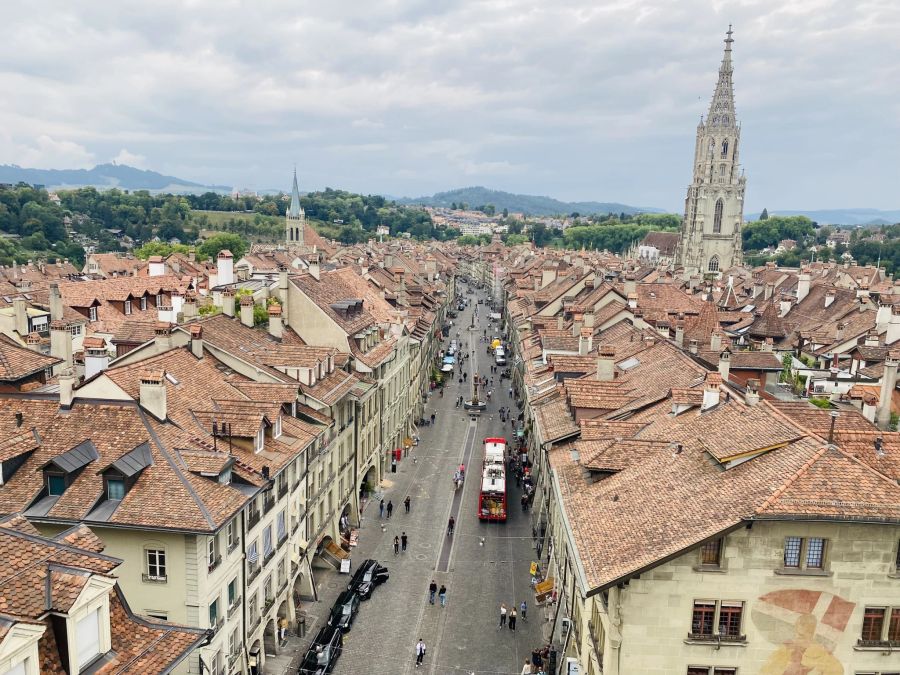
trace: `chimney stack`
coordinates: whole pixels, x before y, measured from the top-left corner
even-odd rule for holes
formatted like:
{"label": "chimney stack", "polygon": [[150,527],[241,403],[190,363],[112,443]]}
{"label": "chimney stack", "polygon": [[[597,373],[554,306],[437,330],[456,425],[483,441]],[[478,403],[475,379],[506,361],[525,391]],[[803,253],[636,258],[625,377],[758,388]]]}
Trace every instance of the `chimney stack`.
{"label": "chimney stack", "polygon": [[798,277],[797,296],[797,302],[800,303],[808,295],[810,288],[811,277],[808,269],[802,269]]}
{"label": "chimney stack", "polygon": [[775,286],[773,282],[768,282],[765,286],[765,292],[764,299],[769,300],[773,295]]}
{"label": "chimney stack", "polygon": [[896,385],[898,365],[898,352],[894,351],[890,351],[884,362],[884,369],[877,413],[877,423],[880,428],[887,429],[890,423],[891,409],[893,394]]}
{"label": "chimney stack", "polygon": [[592,344],[593,334],[591,328],[582,328],[579,337],[579,355],[583,356],[587,356],[592,348]]}
{"label": "chimney stack", "polygon": [[683,348],[684,346],[684,322],[683,318],[676,319],[675,330],[675,342],[678,347]]}
{"label": "chimney stack", "polygon": [[719,354],[718,371],[722,378],[723,382],[728,382],[730,371],[730,362],[731,352],[727,347]]}
{"label": "chimney stack", "polygon": [[308,261],[308,271],[311,276],[318,281],[320,278],[320,266],[317,256],[316,258]]}
{"label": "chimney stack", "polygon": [[252,295],[245,295],[241,297],[240,306],[240,320],[243,325],[252,328],[254,325],[254,303]]}
{"label": "chimney stack", "polygon": [[74,399],[75,377],[72,368],[67,368],[60,372],[58,379],[60,396],[60,407],[65,410],[71,409]]}
{"label": "chimney stack", "polygon": [[27,310],[27,304],[25,299],[21,297],[16,297],[13,301],[13,305],[15,321],[15,329],[21,338],[25,338],[29,333],[29,324]]}
{"label": "chimney stack", "polygon": [[862,410],[862,414],[867,420],[874,424],[876,420],[877,401],[874,395],[868,394],[863,395]]}
{"label": "chimney stack", "polygon": [[62,320],[63,316],[63,303],[58,283],[51,283],[50,288],[50,295],[49,299],[50,311],[50,320],[55,321]]}
{"label": "chimney stack", "polygon": [[62,320],[50,321],[51,355],[57,358],[62,359],[64,363],[59,368],[73,368],[73,362],[72,335],[67,322]]}
{"label": "chimney stack", "polygon": [[771,352],[774,350],[774,342],[772,337],[768,337],[763,340],[762,346],[762,351]]}
{"label": "chimney stack", "polygon": [[222,310],[225,315],[229,317],[235,317],[235,297],[233,289],[227,288],[222,293]]}
{"label": "chimney stack", "polygon": [[867,333],[864,342],[865,346],[879,346],[879,334],[877,328],[875,329],[870,329]]}
{"label": "chimney stack", "polygon": [[160,421],[166,420],[167,414],[167,395],[165,383],[165,372],[161,370],[145,370],[140,375],[139,403],[141,407]]}
{"label": "chimney stack", "polygon": [[599,381],[613,381],[615,376],[615,365],[614,361],[615,353],[615,348],[611,345],[600,345],[597,363],[596,379]]}
{"label": "chimney stack", "polygon": [[695,339],[691,339],[689,342],[689,352],[692,354],[697,354],[698,352],[698,341]]}
{"label": "chimney stack", "polygon": [[185,321],[189,321],[198,316],[198,310],[195,296],[191,292],[185,296],[182,306],[182,316]]}
{"label": "chimney stack", "polygon": [[234,278],[233,255],[229,250],[224,249],[218,253],[217,260],[217,285],[229,285],[234,283]]}
{"label": "chimney stack", "polygon": [[83,344],[84,350],[84,365],[85,369],[84,376],[86,380],[107,369],[110,360],[106,342],[104,338],[91,336],[84,338]]}
{"label": "chimney stack", "polygon": [[703,399],[701,410],[706,410],[719,404],[720,396],[719,386],[722,384],[722,376],[718,373],[708,373],[705,380]]}
{"label": "chimney stack", "polygon": [[202,325],[198,323],[190,325],[191,350],[193,355],[198,359],[203,358],[203,348],[202,329]]}
{"label": "chimney stack", "polygon": [[834,302],[836,294],[834,289],[828,289],[825,294],[824,303],[825,308],[827,308]]}
{"label": "chimney stack", "polygon": [[268,306],[268,331],[271,336],[280,341],[282,338],[283,333],[282,316],[282,306],[276,302]]}
{"label": "chimney stack", "polygon": [[759,385],[760,383],[758,379],[748,379],[746,385],[745,402],[748,406],[752,406],[758,404],[760,399],[759,393]]}
{"label": "chimney stack", "polygon": [[277,295],[282,306],[286,305],[288,297],[288,268],[283,264],[279,266],[278,289]]}
{"label": "chimney stack", "polygon": [[723,334],[717,330],[712,332],[710,339],[710,347],[711,351],[717,352],[721,350],[722,346],[722,340]]}
{"label": "chimney stack", "polygon": [[879,332],[885,331],[890,322],[892,314],[892,304],[885,302],[883,300],[878,303],[878,309],[876,315],[876,326]]}

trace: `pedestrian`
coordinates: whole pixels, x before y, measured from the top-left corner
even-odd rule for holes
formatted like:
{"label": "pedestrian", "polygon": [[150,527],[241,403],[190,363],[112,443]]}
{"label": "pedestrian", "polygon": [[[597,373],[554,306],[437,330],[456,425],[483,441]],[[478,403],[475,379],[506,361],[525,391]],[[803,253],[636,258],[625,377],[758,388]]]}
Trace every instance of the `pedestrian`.
{"label": "pedestrian", "polygon": [[389,500],[387,504],[386,510],[387,512],[387,518],[390,519],[392,515],[393,507],[392,501]]}
{"label": "pedestrian", "polygon": [[433,605],[435,601],[435,596],[437,592],[438,588],[435,581],[433,579],[429,586],[429,603]]}
{"label": "pedestrian", "polygon": [[507,607],[505,603],[501,603],[500,608],[500,619],[498,629],[506,627],[507,617]]}
{"label": "pedestrian", "polygon": [[392,458],[391,463],[391,471],[392,473],[396,473],[397,468],[396,470],[397,465],[396,458]]}
{"label": "pedestrian", "polygon": [[527,604],[525,600],[523,600],[520,605],[519,615],[523,621],[527,621]]}
{"label": "pedestrian", "polygon": [[433,425],[434,425],[436,417],[436,414],[433,412],[430,417],[431,423]]}
{"label": "pedestrian", "polygon": [[509,612],[508,624],[510,631],[515,631],[516,627],[517,613],[514,607]]}
{"label": "pedestrian", "polygon": [[542,660],[541,653],[540,649],[536,648],[532,651],[531,663],[532,661],[532,673],[539,673],[542,665]]}
{"label": "pedestrian", "polygon": [[513,389],[514,388],[510,387],[508,393],[510,398],[514,397],[513,396]]}
{"label": "pedestrian", "polygon": [[422,665],[426,651],[426,646],[423,640],[420,638],[415,648],[416,660],[416,666],[417,668]]}
{"label": "pedestrian", "polygon": [[399,554],[400,542],[399,537],[395,535],[393,543],[394,550],[394,554],[397,555]]}
{"label": "pedestrian", "polygon": [[408,538],[404,530],[401,535],[401,543],[402,551],[406,552],[407,548]]}
{"label": "pedestrian", "polygon": [[405,511],[407,514],[410,513],[411,497],[407,495],[404,501]]}
{"label": "pedestrian", "polygon": [[383,519],[385,507],[385,502],[383,498],[380,500],[379,509],[379,517]]}
{"label": "pedestrian", "polygon": [[451,515],[448,521],[448,526],[447,530],[448,536],[452,536],[454,534],[455,524],[455,518]]}
{"label": "pedestrian", "polygon": [[520,675],[530,675],[534,672],[532,669],[532,664],[530,659],[526,658],[522,669]]}
{"label": "pedestrian", "polygon": [[446,607],[446,598],[447,590],[443,583],[440,587],[438,594],[440,601],[441,607]]}

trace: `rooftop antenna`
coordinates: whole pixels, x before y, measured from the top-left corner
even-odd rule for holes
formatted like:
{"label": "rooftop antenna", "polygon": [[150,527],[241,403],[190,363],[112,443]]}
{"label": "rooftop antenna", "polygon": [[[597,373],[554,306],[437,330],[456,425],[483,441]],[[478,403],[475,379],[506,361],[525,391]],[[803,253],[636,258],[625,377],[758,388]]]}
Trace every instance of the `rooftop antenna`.
{"label": "rooftop antenna", "polygon": [[833,411],[830,413],[831,419],[830,428],[828,442],[829,445],[833,445],[834,437],[834,433],[836,421],[839,416],[838,411]]}

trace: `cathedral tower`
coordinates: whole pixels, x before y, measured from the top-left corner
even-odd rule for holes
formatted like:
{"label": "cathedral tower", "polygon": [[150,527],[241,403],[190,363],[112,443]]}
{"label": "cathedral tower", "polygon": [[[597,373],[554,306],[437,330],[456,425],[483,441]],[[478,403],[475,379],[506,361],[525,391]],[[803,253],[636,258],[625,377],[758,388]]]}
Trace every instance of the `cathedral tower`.
{"label": "cathedral tower", "polygon": [[687,191],[685,210],[676,262],[684,267],[686,277],[695,274],[716,274],[742,262],[741,250],[745,180],[739,165],[740,126],[736,122],[732,77],[732,31],[729,25],[717,84],[705,121],[701,118],[697,131],[692,182]]}
{"label": "cathedral tower", "polygon": [[304,246],[304,238],[305,214],[300,204],[300,200],[296,170],[294,170],[291,200],[289,208],[286,214],[286,244],[289,246]]}

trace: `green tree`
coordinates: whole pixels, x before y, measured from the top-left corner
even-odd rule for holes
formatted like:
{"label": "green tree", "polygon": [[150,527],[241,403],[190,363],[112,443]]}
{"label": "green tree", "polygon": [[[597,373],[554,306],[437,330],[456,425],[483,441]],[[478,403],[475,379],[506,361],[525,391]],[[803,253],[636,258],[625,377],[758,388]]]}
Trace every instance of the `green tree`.
{"label": "green tree", "polygon": [[769,219],[769,215],[766,207],[765,209],[765,206],[759,217],[759,220],[762,221]]}
{"label": "green tree", "polygon": [[226,233],[213,236],[207,239],[198,247],[197,252],[201,259],[211,258],[215,260],[219,252],[226,249],[230,251],[234,257],[235,261],[244,256],[249,247],[245,239],[235,234]]}

